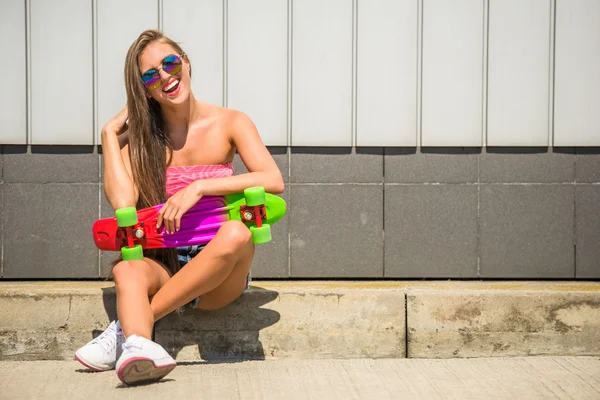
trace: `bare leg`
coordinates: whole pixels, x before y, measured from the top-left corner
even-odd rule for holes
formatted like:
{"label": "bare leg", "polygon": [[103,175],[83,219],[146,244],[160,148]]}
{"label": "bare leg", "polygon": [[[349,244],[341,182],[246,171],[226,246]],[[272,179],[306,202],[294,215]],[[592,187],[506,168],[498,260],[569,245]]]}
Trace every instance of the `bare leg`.
{"label": "bare leg", "polygon": [[245,287],[246,279],[254,254],[254,245],[251,238],[251,233],[243,223],[238,221],[229,221],[222,226],[215,237],[200,253],[163,285],[153,297],[151,305],[156,321],[157,320],[202,295],[198,308],[213,309],[220,308],[230,303],[240,296]]}
{"label": "bare leg", "polygon": [[149,297],[155,293],[169,280],[170,274],[164,265],[152,259],[146,258],[142,261],[122,261],[114,267],[113,272],[117,297],[117,311],[122,328],[126,337],[132,334],[144,337],[151,340],[152,328],[155,320],[150,305]]}
{"label": "bare leg", "polygon": [[[201,295],[198,309],[217,309],[225,306],[239,297],[245,288],[247,275],[250,269],[254,253],[254,247],[249,229],[239,221],[232,221],[223,225],[213,240],[192,260],[172,277],[165,265],[147,257],[142,261],[124,261],[116,265],[113,270],[117,296],[117,309],[120,322],[126,336],[133,334],[151,339],[152,329],[154,322]],[[148,296],[153,296],[151,301]]]}

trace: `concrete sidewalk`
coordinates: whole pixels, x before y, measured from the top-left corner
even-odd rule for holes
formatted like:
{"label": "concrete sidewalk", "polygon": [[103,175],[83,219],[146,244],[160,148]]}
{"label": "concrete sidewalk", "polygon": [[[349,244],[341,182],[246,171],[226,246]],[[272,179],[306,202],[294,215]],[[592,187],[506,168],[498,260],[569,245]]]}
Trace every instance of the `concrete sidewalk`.
{"label": "concrete sidewalk", "polygon": [[114,372],[93,373],[81,368],[80,363],[69,361],[0,361],[0,398],[5,399],[193,399],[199,398],[216,399],[446,399],[600,399],[600,357],[527,357],[523,358],[461,359],[435,360],[418,359],[374,360],[275,360],[226,363],[183,362],[161,382],[137,387],[123,386]]}

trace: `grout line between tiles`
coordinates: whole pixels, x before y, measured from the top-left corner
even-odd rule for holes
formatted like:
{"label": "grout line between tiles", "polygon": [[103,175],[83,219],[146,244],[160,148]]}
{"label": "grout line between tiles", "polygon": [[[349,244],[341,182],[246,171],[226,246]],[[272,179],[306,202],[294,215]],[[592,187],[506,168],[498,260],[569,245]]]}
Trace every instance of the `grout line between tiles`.
{"label": "grout line between tiles", "polygon": [[[346,185],[351,186],[555,186],[559,185],[568,186],[575,186],[575,182],[558,182],[536,183],[492,183],[470,182],[448,183],[425,183],[421,182],[405,183],[392,183],[394,182],[387,183],[379,182],[367,183],[345,182],[293,182],[295,183],[290,182],[288,186],[342,186]],[[600,183],[578,183],[577,186],[600,186]]]}
{"label": "grout line between tiles", "polygon": [[[292,258],[291,237],[291,230],[293,225],[292,223],[291,216],[292,218],[292,214],[290,211],[290,219],[288,222],[288,227],[287,231],[288,235],[288,277],[292,277]],[[291,185],[288,189],[289,191],[289,195],[288,208],[289,210],[292,202],[292,188]]]}
{"label": "grout line between tiles", "polygon": [[383,185],[382,190],[382,237],[382,269],[383,267],[382,276],[385,277],[386,275],[385,249],[385,230],[386,226],[385,222],[386,220],[385,205],[385,182],[386,184],[385,175],[385,148],[383,148],[382,171],[382,181]]}
{"label": "grout line between tiles", "polygon": [[576,279],[577,277],[577,200],[577,194],[576,185],[573,188],[573,243],[574,253],[573,258],[574,264],[574,271],[573,278]]}
{"label": "grout line between tiles", "polygon": [[481,255],[482,251],[481,240],[481,215],[480,211],[481,207],[481,185],[480,178],[481,180],[480,173],[480,159],[481,155],[479,153],[477,156],[477,180],[478,178],[477,187],[477,277],[481,277]]}
{"label": "grout line between tiles", "polygon": [[[298,186],[383,186],[475,186],[480,184],[476,182],[470,183],[424,183],[420,182],[412,183],[385,183],[381,182],[369,183],[356,183],[350,182],[342,183],[338,182],[322,183],[309,182],[305,183],[288,183],[289,187]],[[575,184],[574,182],[556,182],[554,183],[481,183],[482,186],[559,186],[600,186],[600,183],[579,183]],[[21,185],[61,185],[84,186],[97,185],[99,182],[5,182],[6,185],[16,184]]]}

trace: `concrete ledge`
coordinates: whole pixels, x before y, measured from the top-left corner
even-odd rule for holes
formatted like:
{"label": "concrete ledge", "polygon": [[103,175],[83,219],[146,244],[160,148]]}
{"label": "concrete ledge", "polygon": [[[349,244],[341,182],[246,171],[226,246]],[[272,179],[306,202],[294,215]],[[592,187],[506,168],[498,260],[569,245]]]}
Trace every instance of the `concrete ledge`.
{"label": "concrete ledge", "polygon": [[415,358],[488,357],[495,356],[562,355],[600,355],[600,292],[542,292],[486,291],[465,293],[461,292],[408,292],[407,301],[408,339],[408,357]]}
{"label": "concrete ledge", "polygon": [[[421,357],[434,358],[533,355],[600,355],[600,283],[586,282],[254,282],[252,288],[233,304],[219,311],[209,312],[189,310],[180,315],[171,314],[156,324],[155,339],[180,360],[239,358],[248,359],[292,358],[384,358]],[[71,359],[75,350],[103,330],[116,315],[114,290],[110,282],[0,282],[0,360]]]}

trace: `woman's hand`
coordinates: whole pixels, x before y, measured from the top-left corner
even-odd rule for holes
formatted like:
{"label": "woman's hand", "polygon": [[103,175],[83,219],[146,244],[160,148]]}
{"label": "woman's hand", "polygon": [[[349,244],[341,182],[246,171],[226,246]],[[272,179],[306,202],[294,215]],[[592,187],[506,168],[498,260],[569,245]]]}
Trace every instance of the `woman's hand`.
{"label": "woman's hand", "polygon": [[108,134],[116,134],[117,136],[125,132],[128,127],[127,123],[128,117],[128,110],[126,105],[124,108],[103,127],[102,132]]}
{"label": "woman's hand", "polygon": [[203,195],[200,183],[199,181],[195,181],[184,189],[183,189],[176,193],[168,199],[158,213],[157,228],[158,230],[163,222],[167,233],[173,233],[180,230],[181,217],[193,206],[201,199]]}

